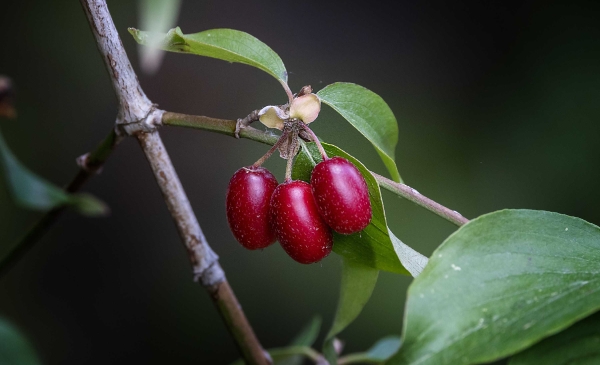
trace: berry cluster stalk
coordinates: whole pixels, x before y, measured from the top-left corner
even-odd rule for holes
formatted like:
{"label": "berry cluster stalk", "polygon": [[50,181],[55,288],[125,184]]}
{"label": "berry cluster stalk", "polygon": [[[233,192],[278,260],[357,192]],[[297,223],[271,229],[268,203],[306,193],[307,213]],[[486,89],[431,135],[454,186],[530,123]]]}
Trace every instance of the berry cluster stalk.
{"label": "berry cluster stalk", "polygon": [[[392,192],[401,197],[411,201],[458,226],[466,224],[469,220],[459,213],[444,206],[434,201],[419,193],[414,189],[404,184],[397,183],[375,173],[371,172],[377,180],[380,187]],[[164,112],[161,124],[165,125],[183,127],[195,129],[206,130],[235,137],[236,121],[223,119],[219,119],[203,116],[190,115],[171,112]],[[277,142],[278,137],[249,126],[240,131],[239,137],[248,139],[263,143],[272,145]]]}

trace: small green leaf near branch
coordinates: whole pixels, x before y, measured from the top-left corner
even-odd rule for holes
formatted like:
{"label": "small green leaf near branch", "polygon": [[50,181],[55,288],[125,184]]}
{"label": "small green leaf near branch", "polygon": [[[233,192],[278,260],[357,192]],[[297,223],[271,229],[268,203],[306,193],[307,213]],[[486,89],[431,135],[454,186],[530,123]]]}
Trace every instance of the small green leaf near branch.
{"label": "small green leaf near branch", "polygon": [[219,59],[226,61],[241,63],[261,69],[277,79],[291,96],[287,82],[287,72],[281,58],[268,46],[256,38],[244,32],[230,29],[214,29],[192,34],[183,34],[180,28],[176,27],[165,34],[142,31],[134,28],[129,28],[130,33],[139,44],[156,47],[166,51],[191,54]]}

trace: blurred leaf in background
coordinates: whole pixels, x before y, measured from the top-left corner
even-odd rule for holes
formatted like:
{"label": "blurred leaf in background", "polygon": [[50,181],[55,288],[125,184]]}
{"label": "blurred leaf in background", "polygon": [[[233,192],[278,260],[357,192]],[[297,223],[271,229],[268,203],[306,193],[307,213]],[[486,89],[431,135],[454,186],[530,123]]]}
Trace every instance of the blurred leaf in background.
{"label": "blurred leaf in background", "polygon": [[[108,207],[98,199],[88,194],[70,194],[35,174],[19,162],[9,148],[0,131],[0,166],[7,184],[12,196],[18,204],[26,208],[40,210],[46,210],[64,205],[69,205],[75,208],[79,213],[90,216],[104,215],[108,214]],[[16,110],[14,106],[14,92],[12,80],[6,76],[0,75],[0,118],[16,118]]]}
{"label": "blurred leaf in background", "polygon": [[[139,20],[140,28],[153,32],[163,32],[173,27],[176,23],[181,6],[181,0],[139,0]],[[141,68],[144,73],[151,75],[155,74],[159,69],[164,57],[164,51],[155,46],[145,47],[139,44],[138,51],[140,58]]]}
{"label": "blurred leaf in background", "polygon": [[20,332],[18,329],[0,317],[0,364],[7,365],[36,365],[41,364],[32,346]]}
{"label": "blurred leaf in background", "polygon": [[108,207],[102,202],[96,198],[88,194],[70,194],[35,174],[19,162],[9,149],[1,134],[0,135],[0,165],[4,168],[3,173],[8,183],[8,186],[12,196],[18,204],[26,208],[38,210],[46,210],[65,205],[71,206],[80,213],[86,215],[91,216],[106,215],[108,212]]}

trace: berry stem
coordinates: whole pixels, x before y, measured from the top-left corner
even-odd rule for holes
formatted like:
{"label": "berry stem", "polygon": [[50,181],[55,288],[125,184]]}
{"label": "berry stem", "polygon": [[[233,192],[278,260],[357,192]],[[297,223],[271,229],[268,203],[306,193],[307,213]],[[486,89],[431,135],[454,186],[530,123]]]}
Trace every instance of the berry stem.
{"label": "berry stem", "polygon": [[291,140],[288,147],[288,152],[286,168],[285,181],[288,182],[292,180],[292,167],[294,158],[298,150],[298,132],[296,128],[293,128],[291,135]]}
{"label": "berry stem", "polygon": [[323,147],[315,133],[305,124],[303,122],[301,125],[302,129],[306,131],[311,137],[316,144],[319,151],[322,157],[323,161],[327,161],[329,158],[326,153],[326,152]]}
{"label": "berry stem", "polygon": [[272,155],[274,151],[278,149],[284,141],[288,138],[289,132],[289,131],[284,129],[282,134],[275,144],[258,160],[251,167],[255,168],[259,167]]}

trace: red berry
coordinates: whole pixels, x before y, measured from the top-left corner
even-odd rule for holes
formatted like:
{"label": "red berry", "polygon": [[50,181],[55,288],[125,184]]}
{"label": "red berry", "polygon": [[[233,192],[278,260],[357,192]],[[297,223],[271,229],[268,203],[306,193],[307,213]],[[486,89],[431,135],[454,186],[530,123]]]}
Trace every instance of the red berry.
{"label": "red berry", "polygon": [[231,230],[236,239],[246,248],[251,250],[264,248],[274,243],[276,239],[275,234],[270,225],[269,208],[270,199],[278,184],[276,179],[266,168],[249,166],[237,170],[230,181],[227,192],[226,203],[227,218]]}
{"label": "red berry", "polygon": [[311,176],[311,186],[320,214],[328,225],[335,231],[344,234],[351,234],[362,230],[371,222],[372,212],[367,185],[362,175],[352,163],[342,157],[334,157],[316,165]]}
{"label": "red berry", "polygon": [[271,199],[271,222],[281,245],[288,255],[297,262],[305,264],[315,263],[323,259],[331,252],[333,241],[331,230],[319,215],[315,201],[312,195],[310,184],[302,181],[292,181],[283,183],[276,188]]}

